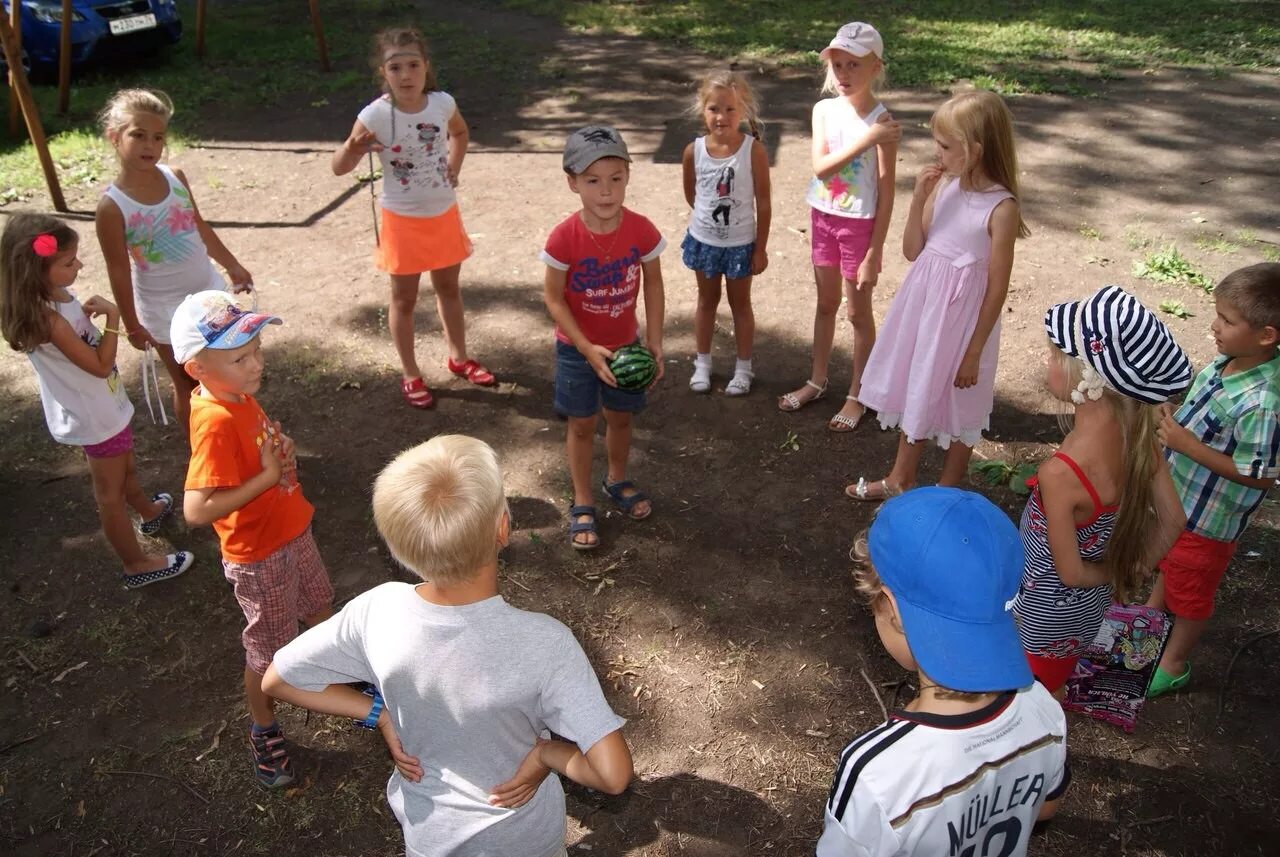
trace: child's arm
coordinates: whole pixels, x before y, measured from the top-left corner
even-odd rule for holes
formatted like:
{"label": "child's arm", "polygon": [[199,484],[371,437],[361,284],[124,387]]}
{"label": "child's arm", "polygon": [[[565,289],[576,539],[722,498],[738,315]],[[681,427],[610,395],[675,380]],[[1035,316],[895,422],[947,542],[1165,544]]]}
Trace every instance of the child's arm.
{"label": "child's arm", "polygon": [[285,465],[274,445],[270,441],[262,443],[260,450],[260,462],[263,470],[238,486],[227,488],[206,488],[189,489],[184,492],[183,514],[188,524],[199,526],[208,525],[240,509],[279,482]]}
{"label": "child's arm", "polygon": [[252,276],[237,260],[201,215],[189,182],[181,170],[173,169],[174,174],[187,189],[198,231],[205,244],[208,255],[225,269],[236,291],[247,291],[252,285]]}
{"label": "child's arm", "polygon": [[567,272],[548,265],[544,282],[544,303],[552,319],[589,363],[602,381],[612,387],[617,387],[617,383],[608,366],[608,361],[613,355],[612,351],[589,341],[578,326],[564,297],[567,277]]}
{"label": "child's arm", "polygon": [[335,151],[331,161],[331,167],[334,174],[340,176],[351,172],[362,159],[370,152],[377,153],[382,151],[384,147],[377,139],[376,135],[357,120],[354,124],[350,135]]}
{"label": "child's arm", "polygon": [[767,150],[761,140],[755,139],[751,151],[753,183],[756,215],[756,236],[752,262],[752,275],[758,275],[764,272],[768,265],[767,245],[771,226],[771,183]]}
{"label": "child's arm", "polygon": [[584,786],[613,795],[621,794],[627,787],[634,773],[630,750],[620,730],[615,730],[602,738],[584,755],[576,745],[565,741],[540,739],[521,763],[513,779],[494,787],[489,799],[490,804],[508,808],[520,807],[531,798],[547,775],[553,770]]}
{"label": "child's arm", "polygon": [[873,147],[885,143],[898,143],[902,134],[900,124],[885,110],[865,134],[849,146],[835,152],[828,152],[825,130],[824,102],[818,102],[814,107],[812,125],[812,157],[814,174],[820,181],[825,181],[837,173],[852,160]]}
{"label": "child's arm", "polygon": [[696,185],[696,176],[694,166],[694,144],[690,143],[685,147],[682,157],[682,171],[684,196],[690,208],[695,205]]}
{"label": "child's arm", "polygon": [[646,323],[646,332],[645,343],[655,360],[657,371],[649,390],[664,377],[663,344],[663,327],[665,311],[664,287],[659,256],[641,264]]}
{"label": "child's arm", "polygon": [[1172,479],[1168,464],[1158,447],[1153,444],[1151,452],[1157,459],[1157,468],[1153,478],[1153,491],[1152,498],[1157,525],[1149,535],[1144,565],[1148,569],[1154,569],[1172,547],[1185,528],[1186,518],[1180,495]]}
{"label": "child's arm", "polygon": [[452,186],[457,187],[459,180],[459,175],[469,144],[469,128],[457,108],[448,123],[448,144],[447,167],[449,180]]}
{"label": "child's arm", "polygon": [[955,386],[959,388],[971,387],[977,383],[980,358],[990,335],[1002,313],[1008,290],[1014,254],[1014,243],[1018,232],[1019,208],[1016,200],[1008,199],[997,205],[991,216],[989,226],[992,242],[991,255],[988,262],[988,280],[977,322],[955,378]]}
{"label": "child's arm", "polygon": [[1057,458],[1051,458],[1040,466],[1037,476],[1041,500],[1046,520],[1047,540],[1057,575],[1063,584],[1069,587],[1090,588],[1110,584],[1114,578],[1110,569],[1102,564],[1084,561],[1080,555],[1076,538],[1075,509],[1085,503],[1092,509],[1092,501],[1078,479],[1066,464]]}
{"label": "child's arm", "polygon": [[1161,419],[1157,431],[1157,437],[1164,446],[1186,456],[1215,474],[1232,482],[1265,491],[1272,487],[1277,481],[1273,478],[1252,478],[1241,474],[1235,461],[1231,456],[1213,449],[1198,440],[1195,435],[1176,421],[1172,406],[1166,403],[1160,406]]}
{"label": "child's arm", "polygon": [[60,315],[51,311],[50,342],[79,368],[98,378],[107,378],[115,368],[120,321],[119,312],[115,305],[101,297],[94,295],[83,302],[82,307],[89,317],[103,315],[106,319],[106,327],[97,347],[92,347],[82,340],[70,323]]}
{"label": "child's arm", "polygon": [[855,288],[873,287],[877,283],[882,264],[884,243],[891,220],[895,194],[897,142],[886,142],[878,144],[877,161],[878,167],[877,192],[873,232],[867,252],[858,270]]}
{"label": "child's arm", "polygon": [[917,178],[914,189],[903,237],[903,256],[909,261],[914,261],[925,246],[933,212],[934,192],[944,172],[941,164],[934,163],[923,168]]}
{"label": "child's arm", "polygon": [[119,311],[119,319],[115,327],[123,329],[132,346],[142,351],[148,344],[158,344],[148,331],[142,327],[137,316],[132,284],[132,275],[128,249],[125,236],[125,226],[122,213],[114,201],[104,195],[99,202],[95,214],[95,229],[106,265],[109,283],[115,303]]}

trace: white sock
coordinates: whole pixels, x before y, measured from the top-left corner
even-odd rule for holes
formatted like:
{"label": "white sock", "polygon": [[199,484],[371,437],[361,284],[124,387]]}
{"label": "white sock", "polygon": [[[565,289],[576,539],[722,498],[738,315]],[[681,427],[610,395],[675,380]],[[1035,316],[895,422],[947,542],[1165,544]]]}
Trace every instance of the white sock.
{"label": "white sock", "polygon": [[735,374],[753,374],[753,364],[751,358],[744,359],[738,358],[735,365]]}
{"label": "white sock", "polygon": [[691,388],[698,392],[705,392],[710,389],[712,366],[712,359],[710,353],[696,353],[694,361],[694,371],[690,381]]}

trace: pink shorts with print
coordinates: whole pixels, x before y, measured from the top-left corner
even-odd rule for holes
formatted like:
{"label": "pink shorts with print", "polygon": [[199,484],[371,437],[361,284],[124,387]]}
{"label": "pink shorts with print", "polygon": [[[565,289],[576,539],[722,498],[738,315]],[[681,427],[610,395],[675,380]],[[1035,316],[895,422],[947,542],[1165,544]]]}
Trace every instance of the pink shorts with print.
{"label": "pink shorts with print", "polygon": [[127,425],[122,431],[110,438],[100,443],[83,446],[86,455],[91,458],[102,459],[115,457],[130,452],[133,448],[133,439],[131,426]]}
{"label": "pink shorts with print", "polygon": [[235,596],[241,607],[247,623],[242,635],[247,667],[258,675],[264,674],[277,651],[297,636],[300,621],[332,607],[333,591],[309,526],[303,533],[261,561],[250,563],[223,562],[225,577],[233,584]]}
{"label": "pink shorts with print", "polygon": [[859,267],[867,254],[875,224],[875,218],[853,218],[834,215],[811,208],[811,240],[812,262],[815,267],[839,267],[845,280],[856,281]]}

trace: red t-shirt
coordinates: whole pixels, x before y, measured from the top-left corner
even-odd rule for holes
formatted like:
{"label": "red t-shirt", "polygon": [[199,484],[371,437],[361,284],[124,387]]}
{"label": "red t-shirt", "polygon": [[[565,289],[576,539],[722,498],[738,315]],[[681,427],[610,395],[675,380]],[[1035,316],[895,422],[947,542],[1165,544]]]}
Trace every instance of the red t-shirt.
{"label": "red t-shirt", "polygon": [[[658,257],[666,247],[665,239],[648,219],[624,207],[618,229],[608,234],[591,234],[576,211],[553,229],[541,255],[542,261],[550,267],[566,272],[565,298],[576,322],[589,341],[612,350],[631,343],[637,339],[636,303],[642,280],[642,264]],[[561,342],[572,344],[558,325],[555,334]]]}
{"label": "red t-shirt", "polygon": [[[232,488],[242,484],[261,472],[260,445],[271,440],[272,424],[254,398],[246,394],[242,402],[234,403],[206,397],[198,386],[191,398],[190,439],[192,450],[185,489]],[[213,526],[219,538],[224,559],[238,563],[260,562],[304,532],[312,519],[313,507],[303,496],[295,477],[290,473],[278,484],[265,491],[237,510],[214,522]]]}

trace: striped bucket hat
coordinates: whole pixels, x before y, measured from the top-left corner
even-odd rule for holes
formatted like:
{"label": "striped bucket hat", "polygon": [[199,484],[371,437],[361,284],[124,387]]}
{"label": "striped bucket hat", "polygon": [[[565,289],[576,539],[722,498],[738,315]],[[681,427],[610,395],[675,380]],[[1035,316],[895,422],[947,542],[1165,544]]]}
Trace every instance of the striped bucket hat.
{"label": "striped bucket hat", "polygon": [[1078,403],[1101,398],[1103,383],[1124,395],[1148,404],[1160,404],[1189,387],[1192,376],[1191,362],[1164,323],[1129,293],[1114,285],[1105,287],[1087,299],[1056,304],[1045,313],[1044,322],[1050,341],[1068,355],[1081,360],[1091,369],[1071,397]]}

